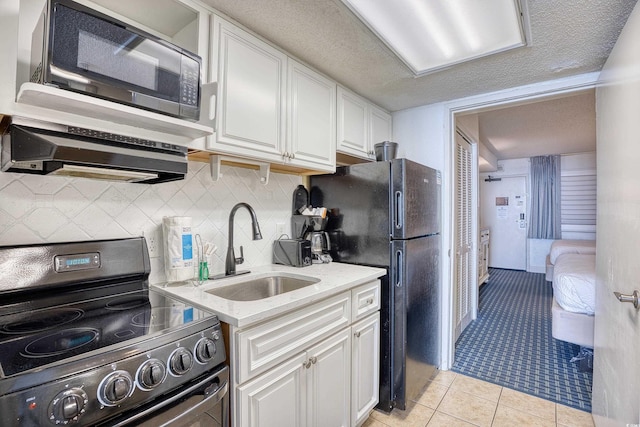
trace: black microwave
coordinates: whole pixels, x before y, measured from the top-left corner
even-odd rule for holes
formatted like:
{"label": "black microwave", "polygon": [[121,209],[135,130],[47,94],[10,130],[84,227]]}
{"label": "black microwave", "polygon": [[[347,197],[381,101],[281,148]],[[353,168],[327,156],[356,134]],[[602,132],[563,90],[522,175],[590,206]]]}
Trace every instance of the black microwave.
{"label": "black microwave", "polygon": [[196,122],[200,115],[201,61],[200,57],[155,36],[71,0],[48,0],[32,36],[31,81],[81,93]]}

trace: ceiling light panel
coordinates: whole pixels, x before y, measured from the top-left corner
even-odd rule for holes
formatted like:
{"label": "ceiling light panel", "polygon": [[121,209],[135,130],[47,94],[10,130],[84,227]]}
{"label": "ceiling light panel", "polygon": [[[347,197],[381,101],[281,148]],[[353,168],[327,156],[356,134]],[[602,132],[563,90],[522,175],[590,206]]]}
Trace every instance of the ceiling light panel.
{"label": "ceiling light panel", "polygon": [[397,54],[417,76],[462,62],[525,45],[525,41],[520,8],[518,0],[342,0],[360,19]]}

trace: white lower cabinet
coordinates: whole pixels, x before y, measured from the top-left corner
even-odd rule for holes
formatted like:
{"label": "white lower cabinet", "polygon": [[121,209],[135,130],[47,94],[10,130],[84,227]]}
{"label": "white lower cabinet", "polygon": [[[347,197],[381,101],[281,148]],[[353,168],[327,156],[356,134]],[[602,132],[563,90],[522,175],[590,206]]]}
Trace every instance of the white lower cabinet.
{"label": "white lower cabinet", "polygon": [[366,420],[370,412],[379,401],[379,357],[375,357],[379,354],[380,344],[380,321],[379,312],[378,312],[355,324],[351,328],[353,334],[352,347],[352,368],[351,377],[352,381],[351,398],[351,426],[359,426]]}
{"label": "white lower cabinet", "polygon": [[376,280],[311,305],[268,320],[255,326],[239,329],[231,327],[232,399],[232,425],[236,427],[355,427],[361,425],[378,402],[380,330],[379,310],[380,306],[380,282]]}
{"label": "white lower cabinet", "polygon": [[238,401],[242,409],[237,425],[245,427],[254,426],[269,427],[293,426],[291,427],[308,426],[322,427],[327,426],[346,427],[350,425],[350,400],[351,338],[350,329],[345,329],[317,345],[291,359],[261,376],[239,387],[237,391]]}
{"label": "white lower cabinet", "polygon": [[234,420],[234,425],[246,427],[251,426],[298,427],[306,424],[307,415],[306,394],[306,378],[307,374],[305,366],[306,354],[302,353],[259,377],[237,388],[237,398],[236,403],[239,407],[236,413],[238,418]]}

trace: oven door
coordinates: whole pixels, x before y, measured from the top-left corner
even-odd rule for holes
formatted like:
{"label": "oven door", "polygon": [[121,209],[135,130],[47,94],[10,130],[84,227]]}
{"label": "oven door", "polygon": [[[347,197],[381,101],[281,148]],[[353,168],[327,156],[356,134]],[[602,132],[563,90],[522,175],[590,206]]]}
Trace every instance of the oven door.
{"label": "oven door", "polygon": [[117,419],[99,425],[113,427],[169,427],[229,427],[228,408],[228,366],[221,369],[202,379],[194,382],[167,396],[159,399],[134,411],[130,411],[121,415]]}

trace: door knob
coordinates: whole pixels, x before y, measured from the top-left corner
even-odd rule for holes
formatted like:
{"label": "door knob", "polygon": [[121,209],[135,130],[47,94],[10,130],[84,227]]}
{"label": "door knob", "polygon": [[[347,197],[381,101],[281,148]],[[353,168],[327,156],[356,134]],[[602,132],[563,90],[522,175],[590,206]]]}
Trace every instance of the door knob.
{"label": "door knob", "polygon": [[614,294],[619,301],[622,302],[626,302],[633,303],[633,304],[636,309],[640,307],[640,293],[636,290],[634,290],[633,294],[629,295],[622,294],[619,292],[614,292]]}

